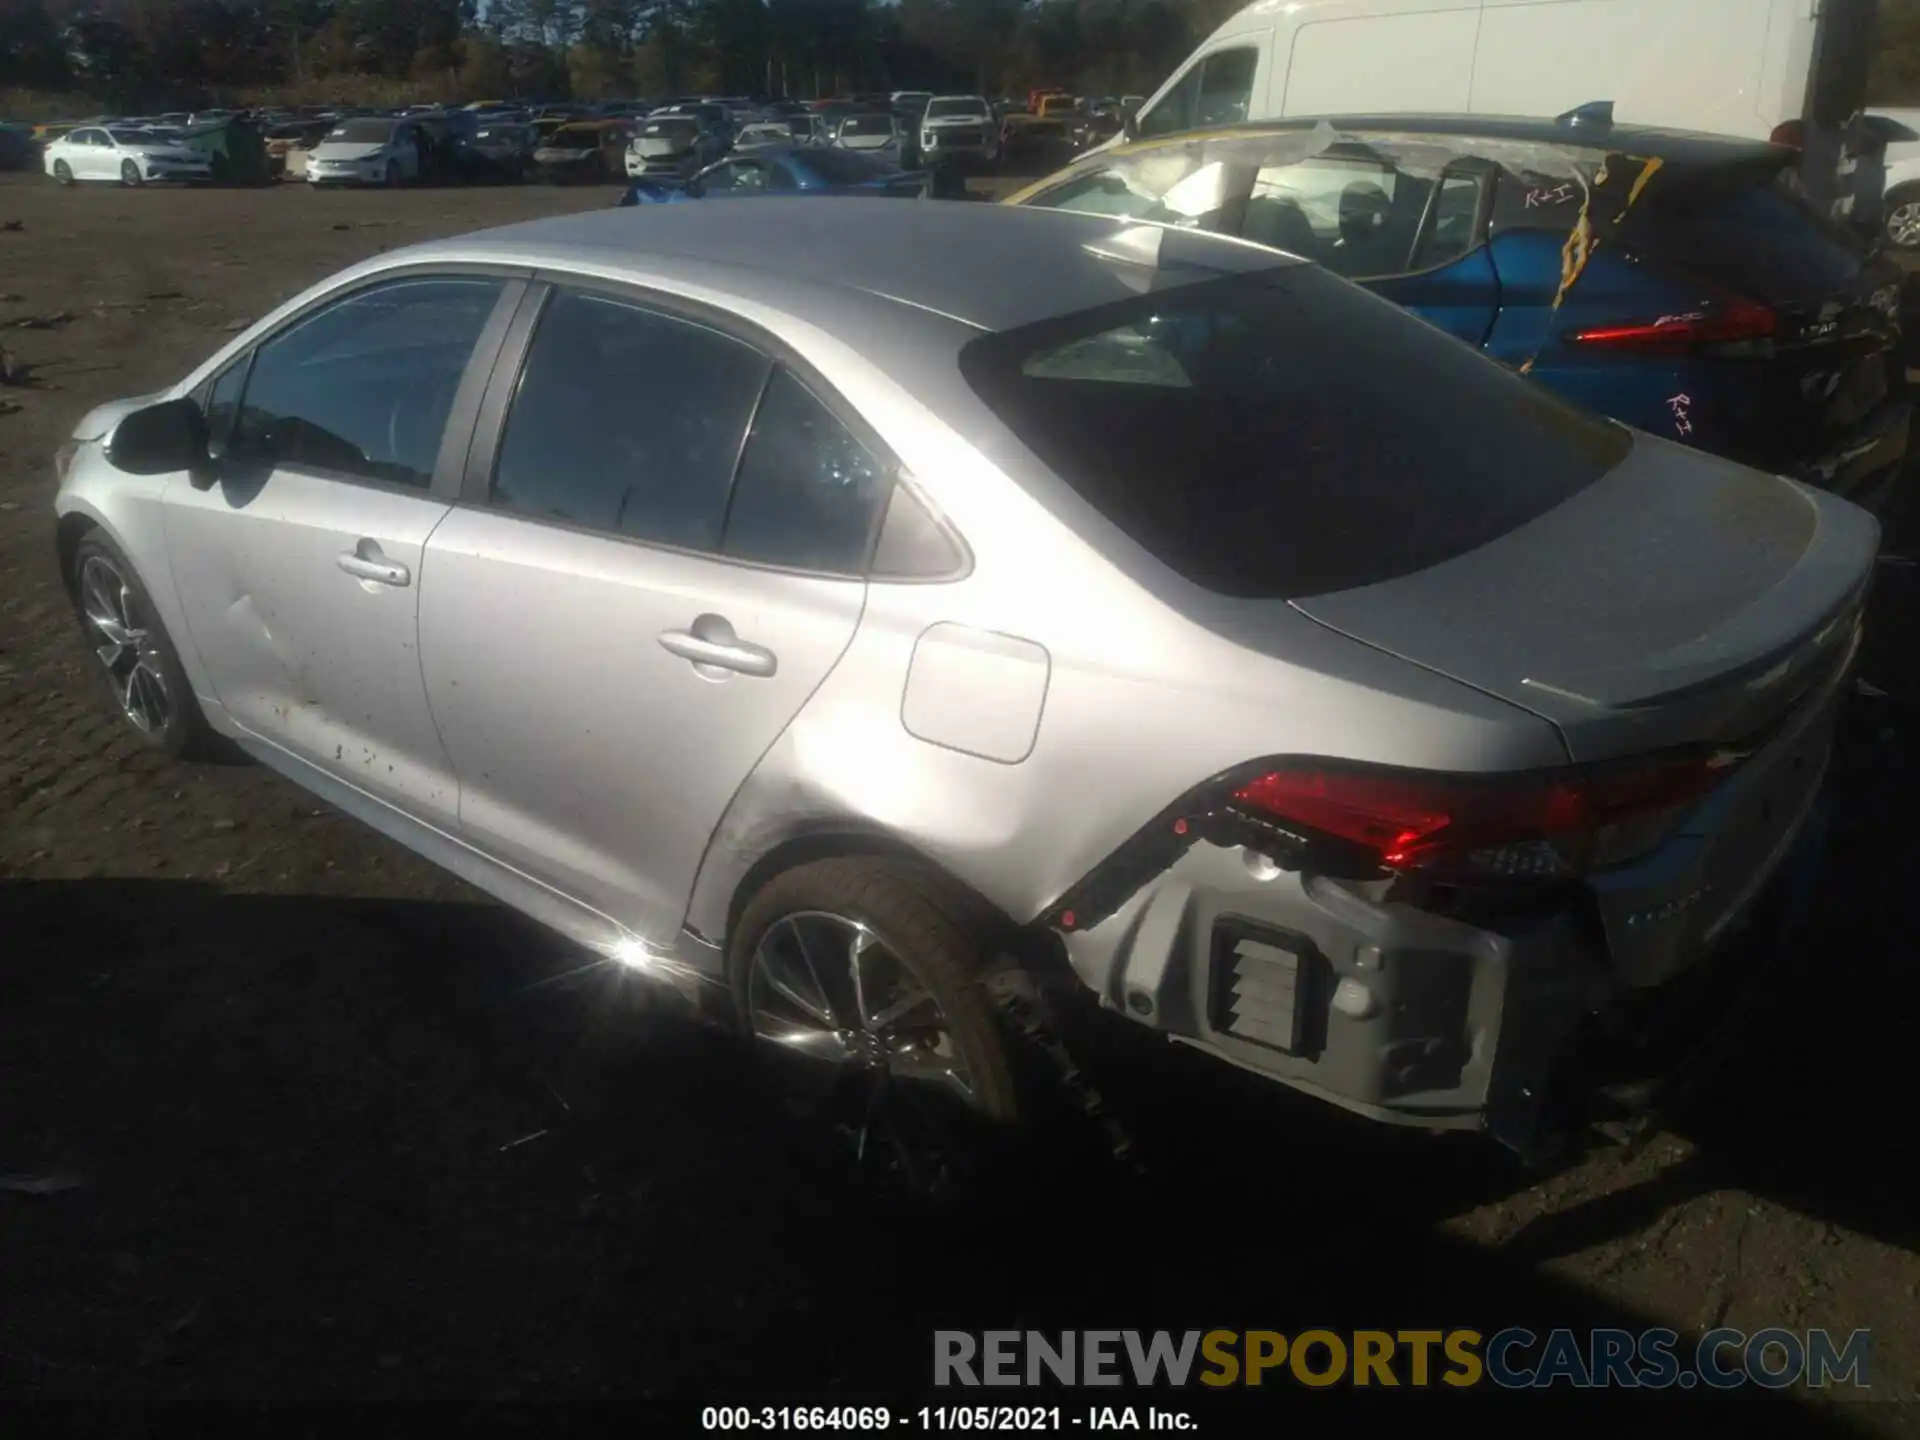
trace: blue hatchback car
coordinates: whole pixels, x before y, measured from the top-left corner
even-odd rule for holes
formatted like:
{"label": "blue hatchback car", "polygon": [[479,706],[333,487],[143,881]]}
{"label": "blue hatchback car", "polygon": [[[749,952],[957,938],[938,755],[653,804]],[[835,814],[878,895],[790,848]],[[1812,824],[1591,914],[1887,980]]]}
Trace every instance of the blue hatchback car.
{"label": "blue hatchback car", "polygon": [[807,146],[782,147],[772,146],[734,154],[704,169],[683,183],[646,179],[635,179],[618,203],[622,206],[769,195],[856,195],[909,198],[936,192],[938,178],[930,171],[905,171],[888,162],[849,151]]}
{"label": "blue hatchback car", "polygon": [[1887,499],[1907,449],[1910,409],[1899,326],[1904,272],[1800,201],[1793,184],[1794,151],[1749,140],[1614,125],[1604,105],[1552,120],[1404,116],[1307,118],[1141,142],[1094,155],[1008,198],[1007,203],[1055,207],[1220,231],[1307,257],[1409,309],[1593,411],[1775,473],[1791,474],[1877,508]]}

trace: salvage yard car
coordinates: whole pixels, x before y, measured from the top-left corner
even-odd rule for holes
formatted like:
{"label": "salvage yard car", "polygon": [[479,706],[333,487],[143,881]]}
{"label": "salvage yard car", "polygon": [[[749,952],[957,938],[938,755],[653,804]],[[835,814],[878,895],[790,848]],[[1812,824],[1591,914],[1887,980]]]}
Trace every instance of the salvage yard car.
{"label": "salvage yard car", "polygon": [[306,178],[311,185],[380,185],[393,188],[422,178],[422,140],[418,123],[391,117],[365,117],[348,118],[329,132],[307,159]]}
{"label": "salvage yard car", "polygon": [[790,146],[783,148],[768,146],[737,153],[682,183],[644,178],[635,180],[619,202],[621,207],[702,199],[781,195],[842,196],[876,196],[886,198],[915,198],[931,192],[935,178],[926,171],[904,171],[884,158],[843,151]]}
{"label": "salvage yard car", "polygon": [[723,137],[691,113],[656,114],[639,123],[625,153],[624,170],[634,180],[685,180],[726,153],[727,145]]}
{"label": "salvage yard car", "polygon": [[[1311,259],[1401,305],[1582,405],[1640,428],[1756,466],[1814,481],[1878,509],[1888,499],[1907,455],[1911,412],[1899,319],[1903,272],[1812,212],[1791,190],[1792,151],[1763,142],[1611,124],[1602,105],[1554,121],[1422,116],[1341,116],[1248,126],[1137,144],[1095,155],[1007,198],[1009,204],[1062,208],[1220,231]],[[1568,242],[1577,231],[1595,238],[1583,258]]]}
{"label": "salvage yard car", "polygon": [[[1100,216],[972,204],[843,205],[773,197],[754,205],[663,206],[636,245],[631,217],[604,210],[385,252],[294,297],[167,389],[94,409],[58,456],[57,557],[103,690],[134,736],[178,756],[225,737],[302,787],[634,973],[728,1000],[736,1026],[763,1054],[811,1067],[868,1118],[951,1104],[1004,1123],[1024,1113],[1013,1042],[978,977],[1001,957],[1075,982],[1139,1025],[1376,1119],[1532,1143],[1556,1054],[1592,1019],[1668,1003],[1807,850],[1879,537],[1871,517],[1839,497],[1594,417],[1321,267],[1230,238]],[[913,1145],[908,1117],[874,1143]]]}
{"label": "salvage yard car", "polygon": [[181,140],[157,137],[144,130],[102,126],[80,127],[45,145],[42,159],[46,173],[65,186],[82,181],[109,181],[132,187],[155,181],[207,180],[213,173],[208,155],[189,148]]}
{"label": "salvage yard car", "polygon": [[542,141],[533,154],[535,172],[540,179],[553,183],[599,183],[618,177],[625,167],[625,157],[636,127],[633,122],[622,120],[580,122],[563,126]]}
{"label": "salvage yard car", "polygon": [[987,163],[997,162],[1000,154],[999,125],[983,96],[937,96],[929,101],[920,120],[920,145],[924,164],[951,159],[961,159]]}

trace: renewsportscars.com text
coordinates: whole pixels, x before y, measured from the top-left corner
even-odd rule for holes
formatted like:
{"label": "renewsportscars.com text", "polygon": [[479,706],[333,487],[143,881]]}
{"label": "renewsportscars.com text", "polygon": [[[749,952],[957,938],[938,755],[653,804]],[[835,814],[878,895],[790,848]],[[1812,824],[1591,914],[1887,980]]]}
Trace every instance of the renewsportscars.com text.
{"label": "renewsportscars.com text", "polygon": [[1516,1326],[1486,1335],[1477,1330],[1245,1331],[935,1331],[933,1384],[938,1387],[1167,1386],[1255,1387],[1264,1384],[1537,1388],[1783,1388],[1796,1384],[1869,1386],[1870,1332],[1714,1329],[1691,1343],[1670,1329],[1551,1330],[1543,1334]]}

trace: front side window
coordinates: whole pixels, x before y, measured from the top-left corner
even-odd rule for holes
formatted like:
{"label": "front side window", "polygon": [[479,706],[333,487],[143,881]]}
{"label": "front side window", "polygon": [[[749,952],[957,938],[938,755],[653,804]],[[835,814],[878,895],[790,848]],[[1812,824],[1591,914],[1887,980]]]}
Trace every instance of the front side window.
{"label": "front side window", "polygon": [[718,551],[730,485],[747,426],[771,364],[757,350],[705,326],[622,301],[564,290],[553,298],[534,336],[497,456],[491,503],[513,512],[687,549]]}
{"label": "front side window", "polygon": [[463,373],[502,289],[502,281],[483,277],[438,277],[397,281],[360,291],[301,320],[259,347],[233,429],[229,456],[238,463],[271,466],[293,466],[423,489],[430,485],[442,436]]}
{"label": "front side window", "polygon": [[1139,133],[1144,137],[1173,134],[1205,126],[1235,124],[1248,117],[1258,52],[1250,47],[1212,52],[1193,65],[1153,108],[1141,114]]}
{"label": "front side window", "polygon": [[884,467],[800,381],[784,368],[774,371],[756,413],[741,461],[725,529],[724,552],[737,558],[831,573],[856,574],[863,570],[873,530],[886,499],[888,480]]}
{"label": "front side window", "polygon": [[735,161],[717,167],[704,177],[703,184],[712,191],[754,192],[768,188],[768,177],[764,166],[748,161]]}

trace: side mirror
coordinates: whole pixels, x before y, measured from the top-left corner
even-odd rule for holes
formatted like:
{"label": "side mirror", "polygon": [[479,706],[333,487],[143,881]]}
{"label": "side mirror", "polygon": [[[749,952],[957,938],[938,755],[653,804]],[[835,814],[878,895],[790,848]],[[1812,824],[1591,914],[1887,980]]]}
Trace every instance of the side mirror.
{"label": "side mirror", "polygon": [[120,421],[107,445],[106,455],[113,467],[131,475],[154,475],[205,470],[209,463],[209,433],[205,417],[193,399],[184,397],[133,412]]}
{"label": "side mirror", "polygon": [[1131,143],[1139,138],[1139,109],[1131,109],[1123,113],[1121,130],[1126,140]]}

